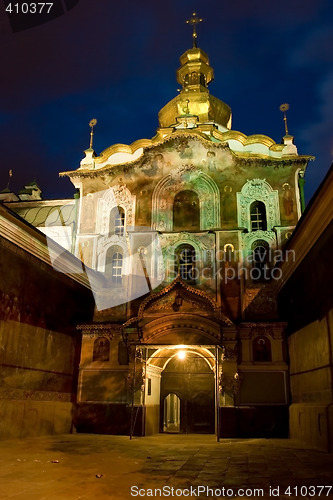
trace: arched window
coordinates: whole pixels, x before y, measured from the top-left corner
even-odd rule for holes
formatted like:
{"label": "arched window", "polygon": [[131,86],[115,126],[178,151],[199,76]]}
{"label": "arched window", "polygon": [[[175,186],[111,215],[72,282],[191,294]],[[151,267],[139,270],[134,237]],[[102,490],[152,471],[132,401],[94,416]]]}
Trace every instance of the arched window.
{"label": "arched window", "polygon": [[191,281],[195,280],[195,270],[194,266],[195,258],[195,249],[190,245],[184,245],[177,246],[176,253],[176,259],[180,276],[184,280],[191,280]]}
{"label": "arched window", "polygon": [[271,349],[271,343],[270,341],[267,337],[261,336],[257,337],[253,340],[252,348],[253,350],[253,361],[256,362],[268,362],[272,360]]}
{"label": "arched window", "polygon": [[234,245],[229,243],[224,245],[224,258],[225,262],[230,262],[234,260],[235,259],[234,246]]}
{"label": "arched window", "polygon": [[118,206],[113,208],[110,213],[109,232],[109,236],[110,236],[114,234],[121,236],[125,235],[124,234],[125,218],[125,214],[124,209]]}
{"label": "arched window", "polygon": [[94,342],[93,353],[93,361],[109,361],[110,351],[110,343],[108,339],[104,337],[99,337],[101,338],[97,338]]}
{"label": "arched window", "polygon": [[117,283],[122,283],[122,274],[123,256],[121,247],[117,246],[111,246],[108,250],[106,255],[105,268],[105,273],[108,278],[111,278],[112,282]]}
{"label": "arched window", "polygon": [[121,252],[117,252],[113,254],[112,259],[112,281],[117,283],[121,283],[122,279],[122,264],[123,258]]}
{"label": "arched window", "polygon": [[266,231],[267,229],[267,221],[265,204],[260,201],[256,201],[251,204],[250,208],[251,226],[251,230],[253,231],[262,230]]}
{"label": "arched window", "polygon": [[173,231],[192,230],[200,230],[200,207],[198,195],[193,191],[189,190],[185,190],[180,192],[175,196],[173,208]]}
{"label": "arched window", "polygon": [[269,279],[269,272],[268,274],[269,266],[269,246],[267,242],[263,240],[256,240],[252,246],[252,258],[253,266],[251,272],[251,276],[253,281],[264,281]]}

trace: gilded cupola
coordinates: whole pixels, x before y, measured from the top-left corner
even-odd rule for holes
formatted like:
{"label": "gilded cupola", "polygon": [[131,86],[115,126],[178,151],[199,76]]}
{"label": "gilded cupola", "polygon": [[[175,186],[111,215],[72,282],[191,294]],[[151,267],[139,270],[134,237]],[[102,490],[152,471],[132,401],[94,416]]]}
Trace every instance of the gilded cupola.
{"label": "gilded cupola", "polygon": [[196,40],[197,36],[196,31],[196,24],[202,21],[194,12],[192,18],[186,22],[193,26],[193,47],[185,52],[180,58],[181,65],[177,72],[177,81],[182,86],[179,95],[166,104],[160,111],[158,116],[161,128],[176,126],[185,118],[195,118],[196,124],[213,123],[231,129],[231,111],[230,107],[219,99],[210,94],[208,88],[209,83],[214,79],[214,73],[213,69],[210,65],[208,55],[201,49],[197,47]]}

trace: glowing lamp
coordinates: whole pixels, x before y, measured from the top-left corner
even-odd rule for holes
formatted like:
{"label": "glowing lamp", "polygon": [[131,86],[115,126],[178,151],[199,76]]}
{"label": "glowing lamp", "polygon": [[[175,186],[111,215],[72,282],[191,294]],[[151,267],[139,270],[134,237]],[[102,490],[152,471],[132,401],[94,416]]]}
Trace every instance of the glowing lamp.
{"label": "glowing lamp", "polygon": [[186,352],[182,350],[183,351],[179,351],[177,354],[177,355],[180,360],[184,360],[186,357]]}

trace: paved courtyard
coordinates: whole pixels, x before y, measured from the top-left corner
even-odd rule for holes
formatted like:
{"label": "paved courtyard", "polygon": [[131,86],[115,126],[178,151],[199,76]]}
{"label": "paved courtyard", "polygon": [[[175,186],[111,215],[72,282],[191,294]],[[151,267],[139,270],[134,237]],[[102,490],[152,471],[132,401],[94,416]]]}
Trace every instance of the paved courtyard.
{"label": "paved courtyard", "polygon": [[213,435],[160,435],[143,438],[136,438],[130,441],[128,437],[83,434],[57,436],[5,441],[0,442],[0,498],[18,500],[63,500],[86,499],[92,500],[144,498],[217,498],[221,497],[282,498],[333,498],[333,454],[307,450],[301,443],[285,440],[252,439],[248,440],[222,440],[218,443]]}

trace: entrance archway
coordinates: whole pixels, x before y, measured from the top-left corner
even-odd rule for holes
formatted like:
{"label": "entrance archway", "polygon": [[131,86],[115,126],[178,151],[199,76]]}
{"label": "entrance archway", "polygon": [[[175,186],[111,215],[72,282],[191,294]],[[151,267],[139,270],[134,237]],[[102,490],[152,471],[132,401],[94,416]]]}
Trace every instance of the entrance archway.
{"label": "entrance archway", "polygon": [[180,398],[174,393],[170,393],[163,399],[163,432],[176,433],[180,432]]}
{"label": "entrance archway", "polygon": [[[145,425],[146,435],[153,429],[158,432],[205,433],[214,433],[216,425],[216,381],[215,377],[216,357],[216,346],[154,346],[150,345],[147,349],[149,354],[146,360],[146,388],[144,401],[146,421]],[[154,393],[148,388],[155,387]],[[155,422],[157,417],[160,422]]]}

